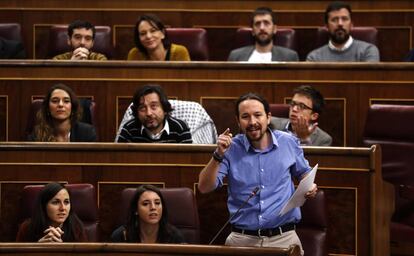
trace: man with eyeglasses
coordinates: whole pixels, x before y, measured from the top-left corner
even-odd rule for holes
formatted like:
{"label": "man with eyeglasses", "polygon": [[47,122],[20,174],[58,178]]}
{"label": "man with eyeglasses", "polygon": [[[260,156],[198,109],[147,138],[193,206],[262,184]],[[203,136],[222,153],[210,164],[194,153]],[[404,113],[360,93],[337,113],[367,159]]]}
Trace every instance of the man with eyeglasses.
{"label": "man with eyeglasses", "polygon": [[379,50],[375,45],[362,41],[354,39],[350,34],[353,27],[351,16],[352,12],[349,4],[337,1],[328,5],[328,6],[325,12],[325,24],[328,30],[330,40],[327,44],[311,52],[307,57],[307,61],[338,61],[343,62],[343,61],[366,62],[378,62],[380,58]]}
{"label": "man with eyeglasses", "polygon": [[285,118],[273,117],[271,119],[271,127],[274,129],[289,132],[297,137],[302,145],[315,146],[330,146],[332,143],[332,137],[327,133],[318,127],[317,120],[325,104],[324,98],[321,93],[311,86],[307,85],[302,85],[294,90],[294,95],[290,104],[289,119]]}
{"label": "man with eyeglasses", "polygon": [[68,39],[67,44],[73,49],[70,51],[53,57],[53,60],[107,60],[107,57],[103,54],[91,51],[94,44],[95,35],[96,31],[95,27],[89,22],[80,20],[76,20],[68,26]]}

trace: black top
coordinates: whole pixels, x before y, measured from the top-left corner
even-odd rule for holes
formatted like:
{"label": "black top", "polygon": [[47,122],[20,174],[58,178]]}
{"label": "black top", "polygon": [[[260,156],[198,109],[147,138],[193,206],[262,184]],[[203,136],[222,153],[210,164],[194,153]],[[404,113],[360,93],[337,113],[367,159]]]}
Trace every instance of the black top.
{"label": "black top", "polygon": [[[94,126],[91,125],[86,123],[81,122],[77,122],[74,126],[72,126],[70,133],[70,142],[95,142],[97,139],[96,132]],[[38,141],[35,137],[35,135],[31,133],[28,138],[29,141]]]}
{"label": "black top", "polygon": [[[156,241],[159,243],[173,243],[180,244],[185,243],[185,240],[183,236],[179,230],[175,227],[171,225],[168,225],[168,236],[167,236],[165,241]],[[119,227],[111,234],[111,239],[110,237],[111,242],[118,243],[128,242],[128,240],[126,236],[126,228],[124,225]],[[141,241],[137,241],[137,243],[139,242]]]}
{"label": "black top", "polygon": [[123,126],[118,139],[118,142],[130,142],[153,143],[192,143],[192,140],[190,130],[186,123],[183,121],[167,115],[166,120],[169,126],[169,134],[164,130],[160,138],[155,140],[149,137],[144,129],[141,134],[141,127],[142,125],[138,119],[134,118],[129,121]]}
{"label": "black top", "polygon": [[94,126],[91,125],[86,123],[80,122],[78,122],[72,127],[70,137],[70,142],[95,142],[97,139],[96,132]]}

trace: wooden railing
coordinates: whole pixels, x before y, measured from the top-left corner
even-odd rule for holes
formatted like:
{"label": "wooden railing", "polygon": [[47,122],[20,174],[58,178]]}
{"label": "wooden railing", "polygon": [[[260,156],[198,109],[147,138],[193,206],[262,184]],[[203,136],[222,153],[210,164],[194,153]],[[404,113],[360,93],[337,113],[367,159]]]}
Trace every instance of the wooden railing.
{"label": "wooden railing", "polygon": [[263,256],[267,255],[280,256],[300,256],[300,248],[296,245],[289,248],[264,248],[242,247],[215,246],[197,245],[182,245],[160,244],[119,244],[97,243],[73,243],[53,244],[31,243],[0,243],[0,254],[5,255],[63,255],[100,255],[104,254],[109,256],[128,255],[166,255],[242,255]]}

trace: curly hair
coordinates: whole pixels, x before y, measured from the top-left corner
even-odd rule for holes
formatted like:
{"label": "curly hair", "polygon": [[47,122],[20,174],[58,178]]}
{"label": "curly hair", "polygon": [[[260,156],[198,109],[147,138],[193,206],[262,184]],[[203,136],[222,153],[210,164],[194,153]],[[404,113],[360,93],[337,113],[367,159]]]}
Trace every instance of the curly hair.
{"label": "curly hair", "polygon": [[81,115],[81,111],[79,107],[79,102],[76,95],[71,88],[63,84],[59,83],[49,88],[46,96],[43,101],[41,108],[36,115],[36,124],[34,128],[34,135],[35,141],[51,142],[56,141],[55,133],[55,129],[52,115],[51,115],[49,107],[49,103],[53,92],[57,89],[61,89],[69,94],[72,107],[70,108],[72,109],[70,117],[71,121],[71,126],[74,126],[77,121],[79,121]]}
{"label": "curly hair", "polygon": [[131,107],[133,114],[136,119],[139,119],[137,112],[140,104],[141,98],[147,95],[152,93],[156,93],[159,97],[162,108],[166,115],[169,115],[173,110],[172,106],[168,100],[168,98],[163,89],[160,85],[154,84],[147,84],[142,87],[137,89],[135,93],[134,92],[133,101],[132,99],[133,104]]}

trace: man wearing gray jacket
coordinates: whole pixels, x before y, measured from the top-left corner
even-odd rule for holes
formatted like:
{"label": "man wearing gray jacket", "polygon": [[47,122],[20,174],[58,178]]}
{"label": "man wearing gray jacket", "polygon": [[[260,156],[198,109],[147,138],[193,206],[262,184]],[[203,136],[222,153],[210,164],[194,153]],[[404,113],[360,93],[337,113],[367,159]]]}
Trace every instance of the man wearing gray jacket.
{"label": "man wearing gray jacket", "polygon": [[290,104],[289,119],[285,118],[273,117],[271,119],[271,128],[288,132],[297,137],[300,141],[301,145],[316,146],[330,146],[332,143],[332,139],[330,135],[318,127],[317,120],[325,104],[324,99],[320,92],[308,85],[302,85],[294,90],[294,95]]}
{"label": "man wearing gray jacket", "polygon": [[325,12],[325,23],[329,33],[329,43],[309,53],[307,57],[307,61],[322,62],[320,61],[339,62],[378,62],[380,59],[379,49],[373,44],[355,39],[350,35],[353,25],[351,18],[352,11],[351,10],[351,6],[346,3],[337,1],[328,5],[328,6]]}
{"label": "man wearing gray jacket", "polygon": [[273,37],[276,32],[277,34],[277,27],[275,23],[275,16],[272,10],[267,7],[260,7],[253,12],[252,19],[252,34],[255,40],[255,45],[247,46],[233,50],[228,57],[228,61],[245,61],[257,63],[265,63],[275,61],[299,61],[298,54],[294,51],[285,47],[275,46],[273,43]]}

